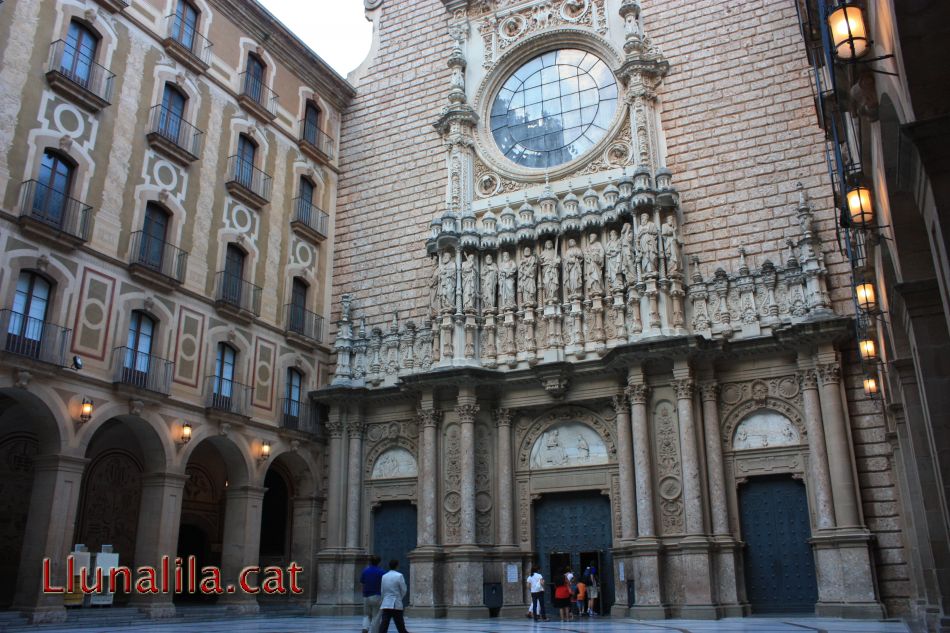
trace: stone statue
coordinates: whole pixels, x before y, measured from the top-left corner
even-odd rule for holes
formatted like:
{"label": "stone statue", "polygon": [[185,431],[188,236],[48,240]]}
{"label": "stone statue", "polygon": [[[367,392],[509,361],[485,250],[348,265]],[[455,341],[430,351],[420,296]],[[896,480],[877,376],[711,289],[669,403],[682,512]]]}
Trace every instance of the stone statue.
{"label": "stone statue", "polygon": [[536,304],[537,296],[537,258],[530,247],[525,247],[523,253],[522,259],[519,265],[518,284],[521,297],[521,306],[525,307]]}
{"label": "stone statue", "polygon": [[640,257],[641,270],[643,274],[657,273],[658,247],[658,231],[654,222],[650,220],[648,214],[644,213],[640,217],[640,222],[638,238],[638,242]]}
{"label": "stone statue", "polygon": [[430,314],[434,315],[438,314],[441,308],[440,301],[440,274],[441,270],[438,257],[434,257],[433,262],[434,266],[429,281],[429,298]]}
{"label": "stone statue", "polygon": [[606,262],[606,281],[611,289],[623,289],[624,284],[622,273],[622,249],[620,240],[616,230],[610,230],[609,237],[606,246],[605,254]]}
{"label": "stone statue", "polygon": [[622,272],[625,278],[627,285],[632,285],[636,283],[636,256],[633,241],[633,232],[631,223],[625,223],[622,228],[620,238],[622,254]]}
{"label": "stone statue", "polygon": [[500,305],[503,310],[516,309],[516,279],[518,272],[517,266],[511,257],[509,252],[505,251],[502,254],[501,264],[499,272],[500,278]]}
{"label": "stone statue", "polygon": [[440,289],[441,307],[443,311],[454,311],[456,306],[456,265],[451,253],[446,251],[442,256],[442,262],[439,268]]}
{"label": "stone statue", "polygon": [[481,291],[482,305],[484,310],[494,309],[496,306],[496,289],[498,282],[498,266],[494,262],[492,254],[486,254],[485,259],[481,269]]}
{"label": "stone statue", "polygon": [[670,214],[661,229],[661,234],[663,246],[664,256],[667,262],[667,274],[679,273],[681,269],[680,261],[677,247],[679,240],[674,216]]}
{"label": "stone statue", "polygon": [[603,278],[603,267],[605,258],[605,254],[603,246],[598,240],[597,234],[591,233],[589,237],[589,242],[585,254],[585,260],[586,290],[588,298],[594,295],[603,295],[604,291]]}
{"label": "stone statue", "polygon": [[560,284],[559,277],[560,258],[555,250],[551,240],[547,240],[540,257],[542,276],[542,282],[544,290],[544,298],[547,303],[558,303],[560,298],[559,295]]}
{"label": "stone statue", "polygon": [[475,310],[476,304],[478,273],[474,253],[469,252],[464,255],[465,258],[461,267],[461,276],[462,290],[463,308],[466,312]]}
{"label": "stone statue", "polygon": [[568,247],[565,254],[564,265],[564,282],[568,299],[581,298],[583,293],[583,262],[584,256],[583,252],[577,244],[576,240],[572,238],[568,240]]}

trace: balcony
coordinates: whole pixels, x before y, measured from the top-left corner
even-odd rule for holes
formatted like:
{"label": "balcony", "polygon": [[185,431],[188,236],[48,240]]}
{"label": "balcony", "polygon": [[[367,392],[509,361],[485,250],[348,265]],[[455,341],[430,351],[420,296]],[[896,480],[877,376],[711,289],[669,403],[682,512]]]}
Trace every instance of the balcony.
{"label": "balcony", "polygon": [[39,238],[53,241],[62,245],[72,248],[88,241],[91,233],[91,207],[84,203],[35,180],[23,182],[21,189],[19,222],[24,231],[30,233]]}
{"label": "balcony", "polygon": [[228,158],[228,168],[226,186],[230,194],[240,201],[259,210],[269,202],[270,196],[272,179],[270,175],[254,167],[252,163],[237,155],[233,155]]}
{"label": "balcony", "polygon": [[327,134],[321,130],[311,121],[305,119],[300,121],[301,136],[298,140],[298,146],[302,152],[311,158],[322,163],[328,163],[334,160],[334,140]]}
{"label": "balcony", "polygon": [[313,349],[323,340],[324,320],[322,316],[307,310],[299,305],[287,304],[284,309],[286,317],[286,326],[285,335],[287,339],[309,349]]}
{"label": "balcony", "polygon": [[328,233],[329,216],[318,207],[312,204],[306,198],[298,197],[293,200],[293,206],[294,210],[291,222],[291,228],[303,236],[315,242],[322,242],[326,237]]}
{"label": "balcony", "polygon": [[243,322],[250,322],[260,315],[261,287],[253,284],[227,272],[223,271],[217,273],[215,280],[215,304],[217,309]]}
{"label": "balcony", "polygon": [[129,264],[130,274],[144,281],[149,282],[166,290],[171,290],[183,283],[186,269],[188,253],[143,231],[138,231],[131,234],[131,240]]}
{"label": "balcony", "polygon": [[306,433],[311,435],[316,433],[316,428],[315,421],[312,410],[308,402],[283,397],[280,401],[280,427],[284,429]]}
{"label": "balcony", "polygon": [[52,43],[50,47],[48,70],[46,77],[51,88],[58,93],[92,112],[97,112],[111,103],[115,75],[105,68],[86,57],[62,39]]}
{"label": "balcony", "polygon": [[153,107],[150,112],[149,125],[147,139],[152,148],[185,167],[199,158],[203,132],[187,122],[177,114],[160,104]]}
{"label": "balcony", "polygon": [[6,353],[58,367],[66,367],[66,356],[71,334],[70,329],[16,312],[9,309],[0,310],[0,331],[5,332],[5,340],[3,349]]}
{"label": "balcony", "polygon": [[199,33],[180,16],[174,14],[166,16],[166,36],[163,41],[163,45],[170,56],[194,72],[200,74],[204,72],[210,67],[213,44]]}
{"label": "balcony", "polygon": [[113,350],[112,363],[115,371],[113,380],[115,384],[128,386],[138,390],[145,390],[159,394],[169,395],[174,365],[172,361],[126,347],[118,347]]}
{"label": "balcony", "polygon": [[208,414],[215,413],[249,418],[251,389],[247,386],[218,376],[207,376],[205,384],[205,404]]}
{"label": "balcony", "polygon": [[129,7],[130,3],[126,0],[97,0],[98,4],[102,6],[109,11],[115,13],[120,12]]}
{"label": "balcony", "polygon": [[245,71],[239,75],[240,79],[241,90],[237,99],[241,106],[255,116],[266,122],[273,121],[277,115],[278,95],[265,85],[263,81]]}

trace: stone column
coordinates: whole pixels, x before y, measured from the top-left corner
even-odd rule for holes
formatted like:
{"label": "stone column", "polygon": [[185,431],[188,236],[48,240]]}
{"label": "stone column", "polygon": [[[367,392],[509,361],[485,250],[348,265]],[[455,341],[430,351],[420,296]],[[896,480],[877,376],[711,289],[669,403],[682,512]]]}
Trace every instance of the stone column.
{"label": "stone column", "polygon": [[[225,521],[222,550],[222,581],[225,585],[231,584],[238,588],[234,594],[224,594],[221,598],[223,602],[229,605],[229,610],[243,614],[257,613],[259,609],[256,595],[246,593],[240,590],[238,583],[242,570],[246,567],[259,565],[259,553],[263,495],[267,489],[257,486],[231,486],[226,493]],[[261,579],[259,574],[248,579],[251,582],[259,583]]]}
{"label": "stone column", "polygon": [[346,526],[346,539],[345,544],[347,549],[360,549],[360,539],[362,476],[362,441],[365,424],[361,418],[348,420],[347,427],[348,441],[348,460]]}
{"label": "stone column", "polygon": [[672,384],[676,394],[679,423],[681,456],[683,476],[683,490],[685,513],[686,535],[698,535],[704,533],[703,506],[697,439],[697,431],[693,418],[693,398],[694,384],[691,378],[675,379]]}
{"label": "stone column", "polygon": [[66,558],[71,549],[78,507],[82,475],[88,460],[64,455],[45,455],[34,459],[34,478],[18,573],[19,577],[12,609],[24,612],[32,623],[64,622],[66,617],[62,594],[43,593],[43,562],[46,557],[50,559],[50,579],[53,586],[66,588]]}
{"label": "stone column", "polygon": [[621,515],[621,540],[627,542],[632,541],[636,535],[637,525],[635,507],[636,506],[633,456],[631,442],[630,411],[626,394],[619,394],[611,398],[616,416],[616,422],[618,445],[618,462]]}
{"label": "stone column", "polygon": [[840,367],[837,362],[818,365],[818,372],[820,384],[820,404],[827,445],[827,453],[836,457],[828,462],[836,523],[838,528],[859,528],[861,522],[853,474],[850,441],[840,393]]}
{"label": "stone column", "polygon": [[513,489],[511,439],[511,412],[507,409],[499,409],[494,412],[498,436],[497,456],[498,464],[498,518],[499,524],[497,544],[503,546],[514,546]]}
{"label": "stone column", "polygon": [[319,549],[320,539],[320,525],[323,508],[323,499],[313,496],[293,497],[292,504],[293,519],[292,523],[291,546],[291,560],[297,563],[302,569],[298,576],[299,580],[298,585],[303,589],[303,593],[292,597],[294,602],[308,604],[316,596],[316,561],[315,557]]}
{"label": "stone column", "polygon": [[818,391],[818,379],[814,369],[809,368],[798,372],[798,378],[803,397],[805,421],[808,436],[809,456],[809,478],[815,504],[816,523],[819,530],[833,529],[835,522],[835,517],[826,445],[822,420],[822,414]]}
{"label": "stone column", "polygon": [[728,521],[725,478],[718,406],[719,384],[711,381],[703,383],[700,387],[703,406],[703,417],[706,445],[706,454],[708,474],[708,481],[712,520],[712,532],[717,535],[728,535],[730,531]]}
{"label": "stone column", "polygon": [[435,545],[437,541],[438,514],[437,495],[438,470],[437,463],[437,437],[438,427],[441,420],[441,411],[430,408],[426,409],[420,408],[416,414],[422,429],[421,461],[418,478],[419,482],[419,495],[418,504],[419,516],[418,525],[419,529],[417,541],[419,547]]}
{"label": "stone column", "polygon": [[[137,566],[147,566],[157,569],[162,567],[163,557],[169,558],[169,569],[174,569],[177,549],[183,491],[187,479],[187,475],[161,472],[149,474],[142,477],[142,491],[135,547],[135,559]],[[131,597],[131,603],[153,618],[174,616],[173,594],[143,594],[135,592]]]}
{"label": "stone column", "polygon": [[343,435],[343,427],[340,410],[334,407],[325,425],[329,436],[328,454],[329,458],[327,490],[328,501],[327,524],[327,549],[341,548],[344,543],[342,521],[345,516],[345,512],[343,492],[345,488],[345,461]]}
{"label": "stone column", "polygon": [[455,410],[460,422],[460,484],[461,506],[460,514],[461,520],[460,541],[464,545],[476,543],[475,532],[476,511],[475,504],[475,436],[474,428],[475,418],[480,408],[474,401],[474,396],[463,398],[460,394],[459,403]]}

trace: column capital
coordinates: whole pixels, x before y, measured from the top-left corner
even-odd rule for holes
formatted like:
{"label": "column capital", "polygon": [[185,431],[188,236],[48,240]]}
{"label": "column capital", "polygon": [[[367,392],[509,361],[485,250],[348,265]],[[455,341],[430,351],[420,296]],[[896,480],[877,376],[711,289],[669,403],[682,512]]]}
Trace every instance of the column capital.
{"label": "column capital", "polygon": [[717,402],[721,387],[719,383],[715,381],[708,381],[700,383],[699,387],[703,402],[710,401]]}
{"label": "column capital", "polygon": [[818,377],[815,369],[809,368],[796,372],[796,375],[801,391],[809,390],[817,390],[818,386]]}
{"label": "column capital", "polygon": [[421,407],[417,409],[417,419],[423,428],[437,428],[441,422],[443,413],[441,410],[433,408],[423,408]]}
{"label": "column capital", "polygon": [[839,383],[841,378],[840,373],[840,365],[836,362],[819,364],[817,368],[818,376],[822,386]]}
{"label": "column capital", "polygon": [[347,433],[350,438],[357,438],[362,436],[367,426],[364,420],[347,420]]}
{"label": "column capital", "polygon": [[499,408],[494,410],[494,416],[497,427],[508,427],[511,425],[512,413],[510,409],[506,408]]}
{"label": "column capital", "polygon": [[630,388],[628,387],[627,389],[611,397],[611,401],[616,415],[630,414],[628,409],[629,403],[626,393]]}
{"label": "column capital", "polygon": [[474,423],[476,416],[480,409],[479,405],[475,404],[461,404],[455,407],[456,414],[462,423]]}
{"label": "column capital", "polygon": [[343,431],[343,424],[341,419],[337,416],[331,416],[325,421],[324,425],[331,438],[337,438],[342,437]]}
{"label": "column capital", "polygon": [[649,386],[643,383],[630,383],[625,390],[625,395],[631,404],[646,404],[650,390]]}
{"label": "column capital", "polygon": [[675,392],[677,400],[686,400],[691,399],[694,391],[695,384],[693,380],[689,378],[682,379],[675,379],[671,381],[671,385]]}

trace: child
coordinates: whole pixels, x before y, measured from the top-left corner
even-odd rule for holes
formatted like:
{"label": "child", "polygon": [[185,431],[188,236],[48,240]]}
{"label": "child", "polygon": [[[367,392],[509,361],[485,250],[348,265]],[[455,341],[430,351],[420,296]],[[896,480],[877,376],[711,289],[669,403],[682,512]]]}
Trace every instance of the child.
{"label": "child", "polygon": [[[583,580],[577,581],[577,590],[575,608],[580,610],[579,615],[588,615],[587,610],[587,587]],[[575,613],[579,612],[576,609]]]}

